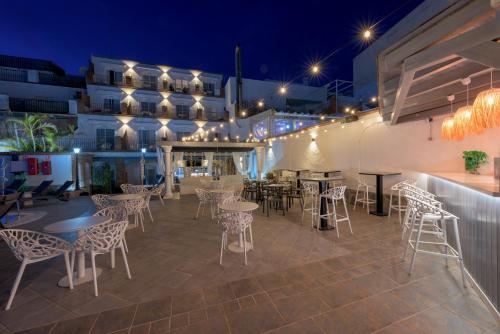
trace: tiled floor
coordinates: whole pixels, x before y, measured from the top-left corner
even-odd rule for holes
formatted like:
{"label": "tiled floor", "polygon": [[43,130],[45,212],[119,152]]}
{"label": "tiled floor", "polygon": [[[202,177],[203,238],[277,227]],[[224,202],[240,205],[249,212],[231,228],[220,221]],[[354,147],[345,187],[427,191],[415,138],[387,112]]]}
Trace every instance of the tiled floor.
{"label": "tiled floor", "polygon": [[[77,287],[72,291],[57,287],[56,283],[64,271],[61,261],[29,267],[11,311],[0,313],[0,334],[29,329],[30,333],[259,333],[486,333],[499,333],[498,324],[471,289],[462,289],[455,264],[447,268],[439,258],[419,257],[412,278],[407,275],[408,262],[399,261],[402,250],[399,224],[394,220],[370,216],[361,210],[351,213],[354,235],[348,235],[347,226],[341,225],[339,241],[333,230],[325,232],[312,231],[308,220],[301,226],[298,205],[283,216],[275,214],[268,218],[257,211],[253,225],[255,249],[248,253],[249,265],[243,267],[241,254],[225,252],[223,266],[218,265],[220,229],[206,217],[194,221],[196,199],[188,196],[179,201],[170,200],[164,208],[157,201],[152,204],[155,221],[147,223],[145,234],[137,229],[128,231],[129,258],[133,279],[128,281],[119,255],[115,270],[109,269],[109,258],[103,255],[97,264],[105,271],[99,278],[99,297],[94,297],[91,283]],[[51,221],[92,212],[87,199],[82,198],[62,205],[43,207],[50,212],[43,220],[26,227],[39,228]],[[3,260],[0,264],[1,302],[5,303],[18,264],[3,244],[0,251]]]}

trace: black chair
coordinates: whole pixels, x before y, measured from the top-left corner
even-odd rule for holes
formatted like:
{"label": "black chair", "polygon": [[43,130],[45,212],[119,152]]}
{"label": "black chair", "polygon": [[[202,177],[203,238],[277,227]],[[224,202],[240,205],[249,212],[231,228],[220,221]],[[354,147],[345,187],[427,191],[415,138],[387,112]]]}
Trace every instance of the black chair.
{"label": "black chair", "polygon": [[25,182],[27,180],[23,179],[14,179],[11,184],[10,184],[5,188],[16,192],[17,192]]}
{"label": "black chair", "polygon": [[50,195],[62,200],[68,200],[64,197],[64,193],[73,185],[73,181],[70,181],[68,180],[55,191],[54,192],[49,194]]}
{"label": "black chair", "polygon": [[267,210],[267,214],[268,218],[271,208],[274,208],[276,212],[281,209],[283,215],[285,215],[286,206],[285,201],[285,196],[284,192],[283,187],[272,187],[264,186],[262,191],[263,205]]}
{"label": "black chair", "polygon": [[32,198],[40,197],[48,188],[53,182],[53,180],[43,180],[36,188],[31,191],[32,193]]}

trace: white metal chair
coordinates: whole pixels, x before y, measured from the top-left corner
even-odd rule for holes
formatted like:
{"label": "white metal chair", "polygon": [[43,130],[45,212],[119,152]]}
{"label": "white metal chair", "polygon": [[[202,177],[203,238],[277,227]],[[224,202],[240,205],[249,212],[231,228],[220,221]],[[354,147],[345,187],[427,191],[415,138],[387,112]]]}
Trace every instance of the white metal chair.
{"label": "white metal chair", "polygon": [[[243,235],[242,239],[243,243],[244,251],[244,264],[247,265],[247,258],[246,235],[246,230],[249,228],[251,233],[251,225],[253,219],[252,215],[247,213],[241,212],[227,212],[218,214],[218,219],[222,229],[221,241],[220,262],[221,266],[222,264],[223,251],[227,246],[227,239],[228,234],[237,235]],[[252,235],[250,232],[250,243],[253,250],[253,240]]]}
{"label": "white metal chair", "polygon": [[200,211],[201,208],[202,212],[202,214],[203,214],[205,206],[207,205],[211,205],[211,199],[210,192],[205,189],[199,188],[195,188],[195,192],[199,201],[199,203],[196,214],[196,219],[198,219]]}
{"label": "white metal chair", "polygon": [[97,195],[92,195],[91,198],[97,209],[98,210],[104,209],[105,207],[113,205],[113,204],[109,198],[110,197],[109,195],[101,194],[95,194]]}
{"label": "white metal chair", "polygon": [[[71,268],[73,268],[76,251],[84,251],[89,253],[91,259],[95,296],[98,296],[97,277],[96,273],[95,258],[98,255],[114,252],[118,247],[121,251],[128,278],[131,279],[131,276],[125,251],[123,241],[124,235],[129,221],[125,221],[115,222],[110,222],[96,225],[86,230],[84,235],[75,241],[71,261]],[[112,260],[112,268],[115,266]]]}
{"label": "white metal chair", "polygon": [[159,185],[155,187],[154,187],[150,190],[151,194],[151,197],[156,196],[158,197],[163,207],[164,206],[163,195],[163,193],[165,188],[165,184],[163,183]]}
{"label": "white metal chair", "polygon": [[[100,210],[93,214],[93,216],[104,216],[111,217],[111,222],[129,221],[128,220],[128,215],[127,211],[125,207],[114,205],[116,206],[110,206]],[[125,236],[125,233],[124,236],[123,241],[126,252],[128,252],[128,248]],[[112,263],[114,263],[114,251],[112,254]]]}
{"label": "white metal chair", "polygon": [[[466,287],[466,283],[464,271],[464,267],[458,227],[458,217],[434,205],[428,200],[415,197],[410,193],[405,193],[406,200],[408,201],[408,209],[418,214],[412,216],[407,242],[407,246],[403,255],[404,260],[410,247],[413,251],[409,272],[410,276],[413,270],[417,253],[424,253],[438,256],[445,257],[447,266],[449,258],[453,258],[458,260],[461,271],[463,286]],[[455,250],[448,242],[447,225],[450,221],[455,240]],[[426,245],[443,246],[446,250],[441,253],[432,249],[423,249]],[[436,239],[424,239],[422,235],[429,235],[437,237]],[[436,223],[441,225],[441,231],[436,231],[434,227]],[[434,224],[424,224],[430,221]],[[416,236],[412,238],[415,232]]]}
{"label": "white metal chair", "polygon": [[[327,211],[326,214],[318,214],[318,226],[321,218],[324,218],[332,221],[337,233],[337,237],[339,238],[339,228],[338,223],[346,221],[349,227],[350,233],[353,234],[346,202],[345,198],[345,194],[346,186],[339,187],[331,188],[323,192],[320,196],[320,202],[324,198],[327,204],[326,207]],[[338,213],[336,206],[337,201],[342,201],[344,208],[344,215]],[[330,212],[329,199],[332,204],[332,211]]]}
{"label": "white metal chair", "polygon": [[[358,202],[363,204],[364,208],[366,204],[367,212],[368,214],[369,212],[369,208],[370,204],[374,204],[376,202],[374,199],[370,199],[369,196],[370,190],[373,190],[374,187],[365,182],[362,178],[358,178],[358,183],[357,188],[354,205],[354,210],[356,209],[356,205]],[[360,199],[359,194],[360,190],[362,192],[362,196]]]}
{"label": "white metal chair", "polygon": [[302,212],[302,216],[301,221],[303,224],[304,216],[306,211],[311,211],[311,218],[312,224],[315,220],[315,218],[319,213],[319,187],[317,183],[313,182],[305,181],[301,181],[303,203]]}
{"label": "white metal chair", "polygon": [[0,236],[4,240],[11,250],[16,258],[22,262],[18,272],[11,291],[5,310],[10,309],[21,279],[27,265],[51,259],[60,255],[64,255],[65,262],[68,280],[70,289],[73,289],[73,281],[72,268],[70,264],[69,254],[73,247],[63,239],[47,234],[28,230],[18,229],[6,229],[0,231]]}
{"label": "white metal chair", "polygon": [[150,201],[152,194],[153,193],[144,186],[142,185],[121,184],[122,191],[125,193],[132,194],[142,194],[144,198],[143,204],[143,208],[141,208],[145,211],[147,210],[149,214],[151,221],[154,221],[150,208]]}
{"label": "white metal chair", "polygon": [[[402,212],[406,211],[407,204],[402,203],[402,191],[404,186],[407,185],[415,185],[417,181],[409,180],[404,180],[392,186],[391,188],[389,204],[388,217],[392,216],[391,215],[392,210],[397,211],[399,215],[399,223],[402,224]],[[395,204],[393,201],[393,197],[397,197],[397,201]]]}

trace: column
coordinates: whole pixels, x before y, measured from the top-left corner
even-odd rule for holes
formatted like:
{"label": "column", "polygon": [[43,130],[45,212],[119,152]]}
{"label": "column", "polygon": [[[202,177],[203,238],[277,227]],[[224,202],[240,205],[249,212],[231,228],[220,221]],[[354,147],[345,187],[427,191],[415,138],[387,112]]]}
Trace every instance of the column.
{"label": "column", "polygon": [[173,185],[173,176],[171,163],[172,159],[172,146],[163,146],[165,163],[165,194],[164,198],[168,199],[173,197],[172,189]]}
{"label": "column", "polygon": [[257,164],[257,180],[261,180],[262,177],[261,176],[263,168],[264,160],[264,156],[265,148],[262,146],[258,146],[260,147],[255,147]]}

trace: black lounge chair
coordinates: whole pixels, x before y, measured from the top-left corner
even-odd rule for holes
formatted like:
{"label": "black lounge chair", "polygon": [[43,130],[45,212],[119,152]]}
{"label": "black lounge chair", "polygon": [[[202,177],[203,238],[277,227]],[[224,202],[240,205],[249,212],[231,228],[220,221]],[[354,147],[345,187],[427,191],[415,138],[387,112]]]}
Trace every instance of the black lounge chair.
{"label": "black lounge chair", "polygon": [[48,188],[53,182],[53,180],[43,180],[36,188],[31,191],[32,193],[32,198],[40,197]]}
{"label": "black lounge chair", "polygon": [[68,180],[55,191],[49,194],[49,195],[59,199],[62,200],[67,200],[67,199],[64,195],[67,191],[73,184],[73,181],[70,181]]}
{"label": "black lounge chair", "polygon": [[18,191],[25,182],[27,180],[23,179],[16,179],[12,181],[12,183],[7,186],[6,189],[16,192]]}
{"label": "black lounge chair", "polygon": [[2,221],[3,219],[16,203],[14,202],[10,203],[10,202],[6,204],[0,204],[0,226],[1,230],[7,228],[3,225]]}

